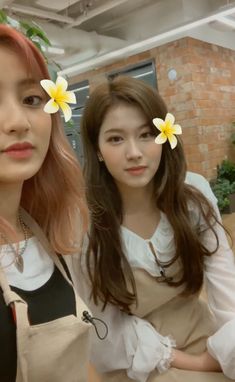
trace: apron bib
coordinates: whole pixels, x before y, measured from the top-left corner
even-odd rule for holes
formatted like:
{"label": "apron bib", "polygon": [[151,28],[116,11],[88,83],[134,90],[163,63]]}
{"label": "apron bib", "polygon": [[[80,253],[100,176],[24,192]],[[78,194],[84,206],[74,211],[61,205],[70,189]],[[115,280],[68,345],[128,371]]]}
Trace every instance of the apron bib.
{"label": "apron bib", "polygon": [[[38,325],[30,325],[28,317],[28,307],[26,302],[17,294],[11,290],[4,273],[0,268],[0,285],[3,291],[4,299],[7,305],[11,305],[14,309],[16,324],[17,356],[17,371],[16,382],[87,382],[89,355],[89,331],[91,324],[85,323],[82,319],[83,312],[88,310],[84,303],[79,297],[74,290],[77,316],[71,315]],[[35,221],[23,210],[22,216],[25,222],[37,237],[48,253],[52,258],[55,264],[69,284],[73,286],[56,254],[52,250],[45,236]]]}
{"label": "apron bib", "polygon": [[[142,269],[133,269],[134,276],[136,284],[138,300],[138,304],[132,310],[133,314],[151,323],[158,332],[164,336],[171,336],[176,342],[177,348],[192,354],[199,354],[205,351],[207,338],[215,332],[215,324],[214,319],[208,308],[207,304],[199,298],[199,294],[187,297],[182,297],[183,286],[177,287],[171,287],[165,282],[158,282],[157,279]],[[171,368],[163,374],[159,374],[155,369],[150,375],[146,382],[227,382],[232,381],[220,372],[205,372],[187,371],[174,368]],[[125,371],[121,370],[110,373],[105,373],[102,377],[102,382],[130,382],[134,380],[128,378]],[[167,268],[167,277],[173,277],[175,281],[181,277],[181,267],[180,260],[177,260]]]}

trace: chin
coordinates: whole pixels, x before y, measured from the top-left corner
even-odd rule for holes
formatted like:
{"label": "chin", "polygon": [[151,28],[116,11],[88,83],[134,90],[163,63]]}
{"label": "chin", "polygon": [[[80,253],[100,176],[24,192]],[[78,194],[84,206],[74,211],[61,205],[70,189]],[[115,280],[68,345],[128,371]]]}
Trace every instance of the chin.
{"label": "chin", "polygon": [[131,182],[124,185],[127,187],[136,188],[136,189],[145,187],[149,185],[150,181],[134,181],[136,182]]}
{"label": "chin", "polygon": [[34,168],[36,169],[32,169],[25,171],[19,172],[21,171],[17,171],[17,173],[8,173],[8,175],[3,177],[0,176],[1,182],[6,183],[21,183],[35,176],[39,170],[41,168]]}

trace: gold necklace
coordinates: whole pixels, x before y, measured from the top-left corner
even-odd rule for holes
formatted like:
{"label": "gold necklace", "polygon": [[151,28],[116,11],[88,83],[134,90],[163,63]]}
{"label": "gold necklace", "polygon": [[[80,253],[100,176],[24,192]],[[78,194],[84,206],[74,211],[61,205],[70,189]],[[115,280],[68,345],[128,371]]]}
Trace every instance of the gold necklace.
{"label": "gold necklace", "polygon": [[11,250],[11,252],[15,255],[14,264],[17,269],[20,273],[23,273],[24,267],[24,261],[22,256],[26,249],[28,244],[28,228],[25,223],[24,223],[20,214],[20,212],[18,216],[18,221],[22,231],[24,235],[24,245],[18,250],[16,250],[15,245],[10,242],[9,241],[7,237],[2,233],[0,233],[0,235],[7,244],[7,245]]}

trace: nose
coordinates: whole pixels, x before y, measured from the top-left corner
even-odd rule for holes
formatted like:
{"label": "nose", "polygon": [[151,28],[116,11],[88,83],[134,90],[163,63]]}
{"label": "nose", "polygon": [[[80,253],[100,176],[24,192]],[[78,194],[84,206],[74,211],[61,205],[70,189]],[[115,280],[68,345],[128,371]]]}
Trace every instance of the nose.
{"label": "nose", "polygon": [[19,103],[15,101],[9,101],[5,106],[1,112],[3,116],[4,121],[1,122],[3,129],[6,134],[16,134],[20,135],[23,134],[29,130],[31,126],[28,117],[27,112],[23,106]]}
{"label": "nose", "polygon": [[129,140],[127,143],[126,152],[126,156],[127,160],[134,160],[142,158],[142,152],[138,144],[135,140]]}

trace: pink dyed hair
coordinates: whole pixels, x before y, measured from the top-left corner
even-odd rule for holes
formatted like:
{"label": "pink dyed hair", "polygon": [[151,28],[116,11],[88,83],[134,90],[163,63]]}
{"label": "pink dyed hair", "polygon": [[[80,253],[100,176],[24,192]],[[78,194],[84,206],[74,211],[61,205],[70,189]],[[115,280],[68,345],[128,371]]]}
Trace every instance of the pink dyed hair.
{"label": "pink dyed hair", "polygon": [[[80,250],[82,238],[87,229],[88,221],[88,213],[85,196],[85,186],[80,166],[76,157],[65,135],[60,116],[58,113],[51,115],[52,121],[52,131],[50,143],[47,155],[41,168],[38,173],[28,180],[24,182],[22,193],[21,205],[37,222],[41,227],[49,240],[53,248],[57,253],[66,254],[70,254],[75,253]],[[4,46],[17,54],[22,60],[30,74],[39,81],[42,79],[50,78],[45,60],[42,55],[32,42],[19,32],[12,28],[5,25],[0,25],[0,46]],[[3,219],[0,218],[1,226],[3,230],[7,229],[7,225],[3,226]]]}

